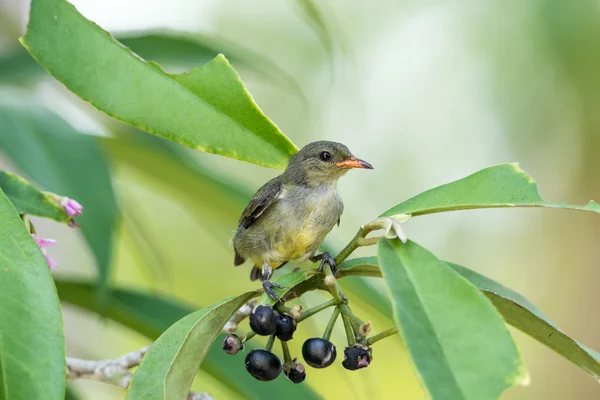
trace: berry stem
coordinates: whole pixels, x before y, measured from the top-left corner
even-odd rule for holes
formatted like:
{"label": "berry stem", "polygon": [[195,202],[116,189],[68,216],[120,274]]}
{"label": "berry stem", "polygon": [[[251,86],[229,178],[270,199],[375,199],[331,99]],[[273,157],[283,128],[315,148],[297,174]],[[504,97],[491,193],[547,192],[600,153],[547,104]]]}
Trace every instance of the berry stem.
{"label": "berry stem", "polygon": [[375,244],[379,238],[375,238],[375,241],[365,241],[366,236],[372,231],[382,229],[384,229],[386,226],[385,222],[380,220],[375,220],[371,222],[361,226],[358,231],[354,238],[342,249],[335,258],[335,262],[339,265],[349,257],[357,248],[362,246]]}
{"label": "berry stem", "polygon": [[360,335],[360,327],[364,324],[359,318],[355,316],[347,304],[343,304],[339,306],[341,312],[343,316],[345,316],[352,330],[354,338],[354,342],[361,339],[363,335]]}
{"label": "berry stem", "polygon": [[334,299],[333,299],[314,307],[303,312],[302,313],[301,315],[297,320],[298,323],[324,310],[335,305],[336,305],[336,303]]}
{"label": "berry stem", "polygon": [[243,343],[245,343],[254,337],[257,334],[253,331],[251,331],[244,335]]}
{"label": "berry stem", "polygon": [[281,343],[283,353],[284,357],[284,363],[287,363],[292,361],[291,355],[289,349],[287,342],[284,341],[280,341]]}
{"label": "berry stem", "polygon": [[291,309],[285,306],[282,301],[280,302],[278,302],[272,307],[281,314],[288,314],[288,316],[291,312]]}
{"label": "berry stem", "polygon": [[274,334],[270,336],[266,345],[265,348],[266,351],[271,351],[275,341],[275,336]]}
{"label": "berry stem", "polygon": [[343,314],[342,313],[342,318],[348,343],[349,346],[353,346],[356,342],[355,336],[350,323],[347,316]]}
{"label": "berry stem", "polygon": [[342,291],[335,277],[332,273],[331,269],[329,265],[324,268],[326,268],[327,274],[324,281],[325,285],[331,294],[337,305],[338,304],[343,304],[344,301],[341,295]]}
{"label": "berry stem", "polygon": [[340,314],[340,309],[336,307],[333,312],[327,326],[323,335],[323,339],[325,340],[329,340],[338,317]]}
{"label": "berry stem", "polygon": [[393,335],[397,334],[400,330],[396,327],[393,327],[369,338],[366,341],[369,346],[377,342],[378,341]]}

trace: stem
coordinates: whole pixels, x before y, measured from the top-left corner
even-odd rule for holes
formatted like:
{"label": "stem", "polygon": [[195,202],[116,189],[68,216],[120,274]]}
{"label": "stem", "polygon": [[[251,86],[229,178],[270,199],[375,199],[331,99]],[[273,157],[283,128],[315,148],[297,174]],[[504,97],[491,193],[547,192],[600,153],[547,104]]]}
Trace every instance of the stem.
{"label": "stem", "polygon": [[328,340],[330,339],[332,332],[338,317],[340,314],[340,309],[336,307],[333,312],[323,335],[323,339]]}
{"label": "stem", "polygon": [[298,318],[296,322],[298,323],[326,309],[335,305],[336,305],[335,299],[332,299],[313,308],[309,309],[302,313],[300,317]]}
{"label": "stem", "polygon": [[283,341],[281,341],[281,344],[284,357],[284,363],[287,363],[292,361],[291,355],[289,349],[287,342]]}
{"label": "stem", "polygon": [[291,312],[291,308],[286,307],[282,302],[277,302],[274,306],[273,308],[281,314],[288,314],[288,316]]}
{"label": "stem", "polygon": [[377,342],[378,341],[393,335],[397,334],[400,330],[396,327],[393,327],[369,338],[367,340],[367,345],[371,345]]}
{"label": "stem", "polygon": [[244,338],[243,343],[245,343],[254,337],[257,334],[253,331],[251,331],[244,335]]}
{"label": "stem", "polygon": [[355,250],[359,247],[371,245],[375,244],[380,237],[365,240],[366,236],[372,231],[386,228],[386,223],[381,220],[375,220],[360,227],[357,233],[353,239],[339,252],[335,259],[336,263],[339,265],[349,257],[352,253]]}
{"label": "stem", "polygon": [[266,351],[271,351],[274,343],[275,341],[275,336],[274,334],[269,337],[269,338],[265,348]]}
{"label": "stem", "polygon": [[362,338],[362,335],[360,335],[360,328],[363,323],[359,318],[354,315],[348,305],[344,304],[339,306],[341,312],[343,316],[345,316],[352,329],[355,343],[357,339]]}
{"label": "stem", "polygon": [[331,294],[335,303],[339,305],[345,303],[340,293],[342,293],[341,289],[334,275],[332,273],[329,265],[326,267],[329,271],[324,281],[327,288]]}
{"label": "stem", "polygon": [[353,346],[356,342],[354,333],[352,329],[352,327],[348,319],[348,317],[343,314],[342,315],[342,319],[344,324],[345,332],[347,337],[347,341],[349,346]]}
{"label": "stem", "polygon": [[369,232],[365,232],[365,227],[361,226],[358,231],[354,238],[341,250],[335,258],[336,263],[339,265],[348,258],[352,252],[358,248],[359,246],[358,242],[360,238],[364,238]]}

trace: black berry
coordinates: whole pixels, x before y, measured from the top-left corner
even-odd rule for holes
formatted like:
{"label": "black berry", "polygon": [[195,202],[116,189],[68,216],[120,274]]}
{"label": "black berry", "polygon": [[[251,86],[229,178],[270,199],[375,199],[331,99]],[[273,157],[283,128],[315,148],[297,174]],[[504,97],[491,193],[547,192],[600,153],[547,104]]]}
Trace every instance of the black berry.
{"label": "black berry", "polygon": [[289,315],[282,314],[275,317],[276,325],[276,329],[275,333],[277,337],[282,341],[287,341],[291,340],[296,329],[296,321]]}
{"label": "black berry", "polygon": [[302,349],[302,355],[307,364],[315,368],[325,368],[332,364],[335,360],[337,355],[335,346],[329,341],[319,338],[311,338],[304,342]]}
{"label": "black berry", "polygon": [[222,347],[225,352],[231,355],[237,354],[241,350],[244,348],[242,340],[238,336],[234,334],[230,334],[225,337],[222,343]]}
{"label": "black berry", "polygon": [[371,361],[371,356],[367,350],[363,348],[357,347],[347,347],[344,351],[344,360],[342,363],[343,367],[349,370],[355,370],[367,367]]}
{"label": "black berry", "polygon": [[250,322],[250,326],[253,331],[259,335],[266,336],[274,334],[276,329],[276,323],[275,319],[278,314],[274,311],[272,307],[267,305],[259,305],[254,308],[249,317]]}
{"label": "black berry", "polygon": [[306,377],[305,367],[302,363],[298,362],[297,357],[292,361],[288,362],[284,364],[284,373],[287,378],[294,383],[298,384],[304,381]]}
{"label": "black berry", "polygon": [[248,372],[256,379],[262,381],[270,381],[278,377],[282,371],[282,364],[280,359],[272,353],[265,350],[259,349],[257,350],[253,350],[248,353],[245,359],[245,366]]}

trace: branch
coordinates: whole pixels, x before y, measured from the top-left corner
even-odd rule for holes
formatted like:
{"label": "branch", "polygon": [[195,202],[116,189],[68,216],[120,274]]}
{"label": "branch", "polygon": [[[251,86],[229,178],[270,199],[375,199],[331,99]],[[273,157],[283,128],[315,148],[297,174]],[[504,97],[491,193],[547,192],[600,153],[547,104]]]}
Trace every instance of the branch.
{"label": "branch", "polygon": [[[95,361],[89,360],[84,360],[72,357],[66,357],[67,371],[67,379],[89,379],[115,385],[126,389],[131,381],[132,373],[128,370],[139,365],[150,346],[146,346],[140,350],[131,352],[115,359],[111,359]],[[188,396],[188,400],[215,400],[209,393],[190,392]]]}
{"label": "branch", "polygon": [[[151,346],[146,346],[140,350],[127,353],[119,358],[95,361],[90,360],[86,360],[70,357],[66,358],[67,371],[66,375],[68,379],[89,379],[115,385],[126,389],[128,386],[133,376],[130,369],[139,365],[143,357]],[[256,304],[257,300],[251,300],[240,308],[229,320],[223,328],[223,332],[230,333],[235,332],[239,323],[247,318]],[[188,400],[215,400],[207,393],[189,392]]]}
{"label": "branch", "polygon": [[67,371],[67,378],[72,379],[90,379],[112,384],[123,388],[127,388],[132,376],[129,369],[139,365],[144,355],[150,347],[148,345],[140,350],[128,353],[118,358],[105,360],[94,361],[86,360],[70,357],[66,357]]}
{"label": "branch", "polygon": [[[381,217],[366,224],[361,226],[356,235],[346,247],[340,251],[335,260],[338,265],[342,263],[351,253],[359,247],[372,245],[376,244],[378,240],[385,237],[389,239],[398,238],[404,243],[406,243],[407,238],[402,228],[401,224],[411,218],[410,214],[399,214],[388,217]],[[379,236],[368,238],[366,237],[371,231],[384,230],[384,234]]]}
{"label": "branch", "polygon": [[253,299],[248,302],[241,307],[228,321],[225,325],[222,330],[225,333],[234,333],[237,329],[239,323],[249,316],[251,312],[254,308],[257,302],[257,299]]}

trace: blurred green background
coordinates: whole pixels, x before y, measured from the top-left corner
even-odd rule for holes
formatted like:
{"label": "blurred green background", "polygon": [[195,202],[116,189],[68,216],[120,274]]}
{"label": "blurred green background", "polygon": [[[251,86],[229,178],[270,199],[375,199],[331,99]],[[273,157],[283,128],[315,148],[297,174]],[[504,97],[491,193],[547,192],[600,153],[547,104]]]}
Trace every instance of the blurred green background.
{"label": "blurred green background", "polygon": [[[537,180],[542,195],[547,201],[581,204],[600,198],[600,3],[589,1],[562,2],[546,0],[469,2],[327,1],[310,10],[310,1],[205,0],[107,1],[72,0],[82,14],[120,38],[164,31],[184,33],[196,44],[188,47],[154,41],[138,44],[139,54],[153,56],[169,71],[181,71],[207,60],[213,52],[202,53],[199,45],[206,45],[230,57],[260,107],[299,147],[318,138],[340,141],[375,166],[374,172],[351,172],[339,184],[346,206],[341,225],[330,234],[331,244],[340,247],[353,236],[358,226],[408,197],[491,165],[516,161]],[[0,110],[50,110],[79,130],[97,137],[110,161],[113,184],[121,215],[115,233],[111,285],[142,289],[201,307],[257,286],[248,280],[250,267],[232,268],[233,253],[228,243],[247,196],[278,171],[165,144],[105,116],[75,96],[32,63],[16,39],[24,33],[29,3],[23,0],[0,0]],[[600,220],[589,214],[535,209],[503,209],[447,213],[407,222],[406,233],[441,258],[466,265],[524,294],[568,334],[592,348],[600,349],[599,291],[600,269]],[[373,365],[356,373],[344,370],[339,363],[326,370],[309,370],[304,386],[326,399],[423,399],[423,394],[398,337],[376,345]],[[514,329],[531,376],[530,387],[510,388],[503,399],[599,399],[600,386],[586,373]],[[65,303],[63,308],[68,355],[91,359],[112,358],[150,343],[146,336]],[[56,238],[60,244],[49,251],[59,264],[56,277],[96,277],[95,260],[79,231],[47,221],[35,220],[40,236]],[[257,398],[250,385],[246,394],[230,387],[243,373],[243,355],[235,356],[240,369],[221,377],[201,371],[193,389],[210,392],[216,399]],[[353,290],[350,298],[357,314],[372,321],[375,333],[392,324],[368,298]],[[81,399],[121,399],[122,389],[88,381],[72,384]],[[299,355],[303,339],[321,334],[329,315],[320,315],[302,324],[295,340],[291,342],[292,355]],[[2,145],[0,167],[33,178],[13,160],[27,160],[35,154],[14,154]],[[312,306],[326,298],[321,293],[310,293],[300,302]],[[284,381],[285,396],[293,399],[298,388]],[[339,325],[332,339],[341,346],[345,338]],[[96,184],[90,180],[79,189],[93,192]],[[383,291],[378,281],[366,279],[367,283]],[[71,142],[57,144],[75,152]],[[360,254],[374,254],[374,249],[363,249]]]}

